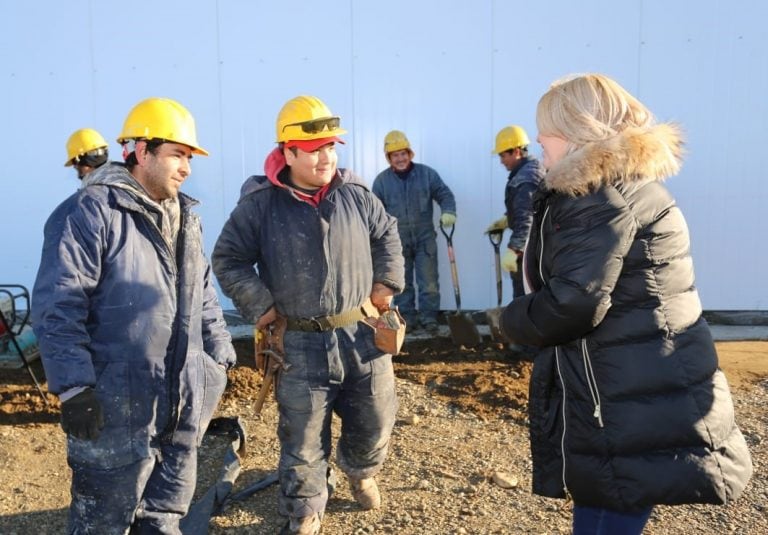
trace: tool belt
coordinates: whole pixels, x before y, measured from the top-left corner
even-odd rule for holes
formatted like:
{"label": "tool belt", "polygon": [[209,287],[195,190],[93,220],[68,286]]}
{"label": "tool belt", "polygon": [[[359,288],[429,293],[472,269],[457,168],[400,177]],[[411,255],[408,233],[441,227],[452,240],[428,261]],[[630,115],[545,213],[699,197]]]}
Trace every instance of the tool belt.
{"label": "tool belt", "polygon": [[301,318],[291,317],[287,318],[287,330],[309,332],[323,332],[351,325],[371,315],[371,309],[375,310],[369,299],[360,306],[332,316],[321,316],[306,318]]}

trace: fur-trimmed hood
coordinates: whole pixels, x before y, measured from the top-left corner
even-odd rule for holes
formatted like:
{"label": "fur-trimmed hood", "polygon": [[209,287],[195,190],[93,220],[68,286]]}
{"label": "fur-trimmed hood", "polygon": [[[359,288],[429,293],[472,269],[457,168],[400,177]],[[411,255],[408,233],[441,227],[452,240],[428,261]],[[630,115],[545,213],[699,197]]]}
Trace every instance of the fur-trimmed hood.
{"label": "fur-trimmed hood", "polygon": [[573,196],[583,195],[602,185],[608,185],[648,178],[656,180],[663,180],[678,173],[682,164],[683,144],[682,132],[677,124],[667,123],[644,128],[630,128],[610,138],[587,144],[566,156],[549,170],[544,179],[545,186],[554,191]]}

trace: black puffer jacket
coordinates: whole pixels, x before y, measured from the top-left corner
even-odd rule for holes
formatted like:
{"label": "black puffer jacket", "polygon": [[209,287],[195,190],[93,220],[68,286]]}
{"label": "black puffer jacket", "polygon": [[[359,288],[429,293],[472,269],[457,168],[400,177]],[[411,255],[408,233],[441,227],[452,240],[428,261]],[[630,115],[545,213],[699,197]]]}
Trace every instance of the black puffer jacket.
{"label": "black puffer jacket", "polygon": [[688,231],[684,218],[661,180],[678,172],[682,142],[675,126],[661,125],[641,130],[628,130],[608,140],[590,144],[565,157],[547,173],[542,189],[534,197],[534,222],[525,256],[525,278],[531,293],[510,303],[503,315],[504,330],[514,341],[543,347],[536,358],[530,386],[530,429],[533,464],[533,492],[554,498],[570,493],[577,504],[630,512],[653,504],[722,503],[738,498],[752,473],[751,459],[744,439],[736,426],[728,384],[721,371],[695,286]]}

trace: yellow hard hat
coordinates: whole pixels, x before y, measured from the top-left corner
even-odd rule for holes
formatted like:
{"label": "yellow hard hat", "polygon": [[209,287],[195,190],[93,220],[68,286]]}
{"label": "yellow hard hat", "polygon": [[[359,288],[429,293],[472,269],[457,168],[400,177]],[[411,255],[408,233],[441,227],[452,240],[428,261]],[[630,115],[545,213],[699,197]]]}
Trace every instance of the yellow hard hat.
{"label": "yellow hard hat", "polygon": [[412,152],[409,141],[406,136],[402,131],[392,130],[385,136],[384,143],[384,149],[385,155],[401,150],[407,149]]}
{"label": "yellow hard hat", "polygon": [[72,166],[75,159],[84,155],[89,152],[101,149],[108,149],[108,144],[100,133],[93,129],[87,128],[76,130],[70,137],[66,144],[67,156],[67,160],[64,165],[67,166]]}
{"label": "yellow hard hat", "polygon": [[334,137],[347,133],[344,129],[340,128],[340,118],[333,115],[327,106],[317,97],[304,95],[300,95],[286,102],[278,114],[276,125],[276,139],[279,144],[289,141],[304,141]]}
{"label": "yellow hard hat", "polygon": [[495,147],[492,152],[494,154],[499,154],[503,152],[517,148],[525,147],[531,143],[526,132],[522,127],[513,125],[504,128],[499,131],[496,137],[496,142]]}
{"label": "yellow hard hat", "polygon": [[171,99],[152,97],[139,102],[129,113],[125,120],[122,131],[117,140],[120,144],[132,139],[160,139],[189,146],[195,154],[207,156],[208,152],[198,145],[194,119],[188,110],[181,104]]}

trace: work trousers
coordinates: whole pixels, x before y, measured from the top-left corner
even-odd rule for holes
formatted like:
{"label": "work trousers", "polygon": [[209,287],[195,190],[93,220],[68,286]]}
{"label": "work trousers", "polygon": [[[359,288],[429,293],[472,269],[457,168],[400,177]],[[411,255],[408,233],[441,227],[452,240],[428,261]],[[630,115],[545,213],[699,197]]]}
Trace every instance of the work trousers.
{"label": "work trousers", "polygon": [[72,500],[69,513],[69,535],[124,535],[130,531],[131,535],[179,535],[179,521],[187,512],[196,486],[197,447],[164,445],[150,457],[125,466],[108,469],[97,468],[69,460],[72,471]]}
{"label": "work trousers", "polygon": [[324,511],[328,497],[328,464],[331,453],[331,423],[333,412],[341,419],[341,431],[336,456],[338,466],[347,476],[359,479],[371,477],[378,473],[385,459],[397,409],[397,402],[391,355],[385,354],[375,347],[372,328],[362,321],[351,326],[318,333],[287,331],[285,338],[285,359],[290,368],[280,373],[276,391],[279,413],[278,435],[281,445],[279,468],[280,487],[279,512],[285,516],[301,517]]}
{"label": "work trousers", "polygon": [[[405,262],[405,286],[402,293],[394,297],[394,303],[409,325],[416,326],[416,320],[420,320],[422,324],[433,323],[437,321],[437,316],[440,306],[440,298],[436,239],[433,232],[431,236],[418,240],[402,240],[403,255]],[[418,290],[418,314],[416,299]]]}

